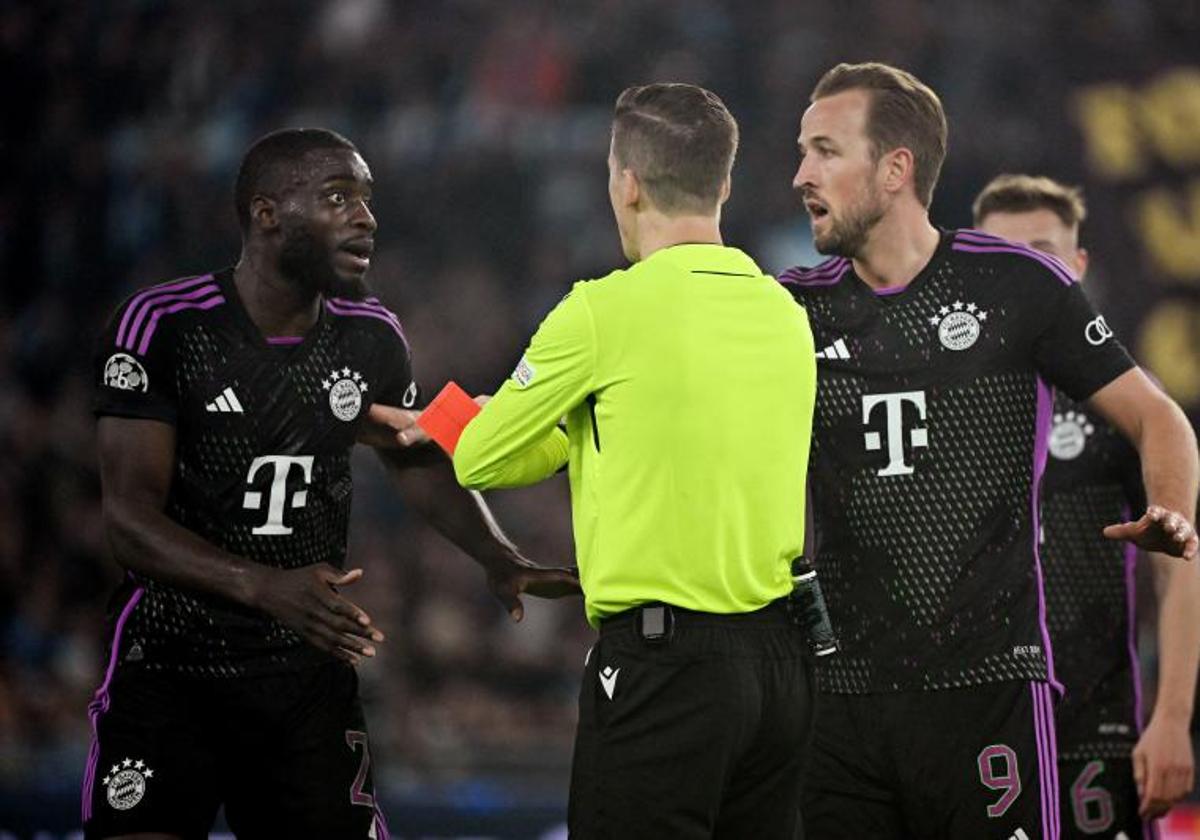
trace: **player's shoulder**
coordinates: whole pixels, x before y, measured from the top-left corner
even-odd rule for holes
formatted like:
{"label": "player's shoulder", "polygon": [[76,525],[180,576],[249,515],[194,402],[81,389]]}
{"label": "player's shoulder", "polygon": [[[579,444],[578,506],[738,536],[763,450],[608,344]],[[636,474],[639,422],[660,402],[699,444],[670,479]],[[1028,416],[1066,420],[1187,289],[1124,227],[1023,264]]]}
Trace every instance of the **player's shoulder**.
{"label": "player's shoulder", "polygon": [[1048,283],[1054,286],[1070,286],[1078,282],[1076,275],[1065,263],[1056,257],[1023,244],[1014,242],[974,229],[960,229],[952,232],[950,249],[955,258],[989,265],[1016,278],[1028,278],[1031,283]]}
{"label": "player's shoulder", "polygon": [[794,266],[779,273],[776,277],[777,282],[795,297],[800,297],[835,286],[842,280],[851,269],[853,263],[847,258],[835,255],[814,266]]}
{"label": "player's shoulder", "polygon": [[175,279],[140,288],[127,297],[116,309],[110,327],[116,347],[144,357],[157,340],[179,321],[217,311],[226,304],[225,294],[215,274],[210,273]]}
{"label": "player's shoulder", "polygon": [[325,310],[337,325],[345,329],[365,331],[388,341],[399,341],[407,353],[409,344],[398,316],[376,297],[371,296],[358,300],[343,298],[325,298]]}

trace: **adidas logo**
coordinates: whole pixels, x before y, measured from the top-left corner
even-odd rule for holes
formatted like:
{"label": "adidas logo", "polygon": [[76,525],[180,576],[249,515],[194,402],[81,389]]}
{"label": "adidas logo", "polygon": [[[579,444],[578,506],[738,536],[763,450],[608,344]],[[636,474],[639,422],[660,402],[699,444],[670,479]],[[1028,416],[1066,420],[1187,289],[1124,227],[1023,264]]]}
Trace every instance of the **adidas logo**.
{"label": "adidas logo", "polygon": [[844,339],[839,338],[832,344],[816,353],[816,359],[836,359],[845,360],[851,358]]}
{"label": "adidas logo", "polygon": [[212,402],[207,403],[205,407],[207,412],[220,413],[244,413],[244,410],[231,387],[228,387]]}
{"label": "adidas logo", "polygon": [[1018,828],[1015,832],[1008,840],[1029,840],[1029,836],[1022,828]]}

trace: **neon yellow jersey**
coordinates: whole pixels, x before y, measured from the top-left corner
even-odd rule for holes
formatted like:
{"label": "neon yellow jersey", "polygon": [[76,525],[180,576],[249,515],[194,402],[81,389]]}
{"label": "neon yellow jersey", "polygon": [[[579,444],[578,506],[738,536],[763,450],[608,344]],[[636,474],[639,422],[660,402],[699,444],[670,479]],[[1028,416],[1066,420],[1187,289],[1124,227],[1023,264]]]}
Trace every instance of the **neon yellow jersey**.
{"label": "neon yellow jersey", "polygon": [[[569,461],[575,542],[590,623],[643,603],[659,601],[710,613],[737,613],[755,610],[791,591],[790,561],[802,551],[804,496],[816,381],[814,345],[806,314],[790,294],[738,249],[708,244],[684,244],[660,250],[639,263],[598,280],[579,282],[544,320],[514,372],[463,433],[453,460],[460,483],[478,489],[529,484],[547,477]],[[554,427],[566,416],[566,435]]]}

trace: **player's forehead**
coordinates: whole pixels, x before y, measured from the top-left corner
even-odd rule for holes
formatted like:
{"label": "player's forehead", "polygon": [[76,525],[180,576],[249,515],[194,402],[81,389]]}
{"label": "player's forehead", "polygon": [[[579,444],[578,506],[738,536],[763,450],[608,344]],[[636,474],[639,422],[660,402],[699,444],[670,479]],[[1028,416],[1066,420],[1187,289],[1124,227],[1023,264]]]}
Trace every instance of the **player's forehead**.
{"label": "player's forehead", "polygon": [[1008,240],[1041,248],[1044,243],[1073,248],[1077,239],[1077,229],[1068,225],[1052,210],[1045,208],[1037,208],[1023,211],[995,211],[987,214],[980,222],[980,228]]}
{"label": "player's forehead", "polygon": [[866,127],[870,104],[869,92],[859,89],[851,89],[820,98],[810,104],[802,114],[798,144],[804,147],[822,138],[843,142],[866,137]]}
{"label": "player's forehead", "polygon": [[320,188],[332,183],[340,183],[368,187],[374,182],[369,167],[359,152],[351,149],[335,148],[310,150],[300,158],[293,170],[293,186],[307,186],[313,188]]}

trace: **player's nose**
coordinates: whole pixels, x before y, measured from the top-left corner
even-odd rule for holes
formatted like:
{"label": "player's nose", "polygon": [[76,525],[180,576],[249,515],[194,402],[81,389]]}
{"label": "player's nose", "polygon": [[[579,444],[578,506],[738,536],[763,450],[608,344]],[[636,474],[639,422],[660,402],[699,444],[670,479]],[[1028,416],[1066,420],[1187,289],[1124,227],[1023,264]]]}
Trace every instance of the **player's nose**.
{"label": "player's nose", "polygon": [[371,232],[376,231],[378,226],[376,220],[368,205],[364,202],[360,202],[356,213],[351,222],[356,226],[361,227]]}

